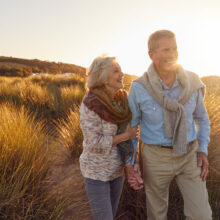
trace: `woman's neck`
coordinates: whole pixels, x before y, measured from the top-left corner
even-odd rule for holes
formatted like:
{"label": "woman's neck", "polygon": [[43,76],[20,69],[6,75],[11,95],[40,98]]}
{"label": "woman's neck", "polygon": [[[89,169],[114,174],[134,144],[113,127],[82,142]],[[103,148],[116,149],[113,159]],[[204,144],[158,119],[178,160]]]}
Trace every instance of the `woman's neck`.
{"label": "woman's neck", "polygon": [[114,88],[107,86],[109,85],[105,85],[105,87],[104,87],[107,94],[113,99],[115,96],[117,92],[117,90],[113,89]]}

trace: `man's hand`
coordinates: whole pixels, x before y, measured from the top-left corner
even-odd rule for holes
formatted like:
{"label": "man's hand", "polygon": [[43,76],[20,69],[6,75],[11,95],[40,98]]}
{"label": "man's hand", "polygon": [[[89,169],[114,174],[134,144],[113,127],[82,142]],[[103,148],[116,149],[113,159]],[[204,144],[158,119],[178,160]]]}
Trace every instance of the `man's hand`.
{"label": "man's hand", "polygon": [[201,152],[197,152],[197,166],[200,167],[201,167],[201,172],[200,176],[203,181],[205,181],[209,171],[208,172],[208,167],[209,163],[208,162],[207,155],[205,153]]}
{"label": "man's hand", "polygon": [[141,173],[139,163],[135,163],[133,168],[136,173],[140,176],[141,176]]}
{"label": "man's hand", "polygon": [[135,190],[138,190],[143,188],[143,181],[141,177],[140,172],[139,165],[136,164],[136,166],[132,167],[132,165],[130,165],[126,166],[126,169],[128,181],[129,185]]}

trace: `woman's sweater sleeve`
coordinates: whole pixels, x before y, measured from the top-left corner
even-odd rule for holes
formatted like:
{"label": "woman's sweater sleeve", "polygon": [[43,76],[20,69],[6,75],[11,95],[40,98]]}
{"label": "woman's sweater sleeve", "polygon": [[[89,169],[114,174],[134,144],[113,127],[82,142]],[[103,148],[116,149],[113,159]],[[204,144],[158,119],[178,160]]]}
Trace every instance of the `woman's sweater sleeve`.
{"label": "woman's sweater sleeve", "polygon": [[80,110],[80,123],[83,134],[83,139],[84,137],[83,144],[83,150],[89,152],[94,153],[109,154],[112,148],[113,136],[111,129],[108,131],[106,125],[104,130],[103,126],[102,119],[94,112],[90,110],[82,103]]}

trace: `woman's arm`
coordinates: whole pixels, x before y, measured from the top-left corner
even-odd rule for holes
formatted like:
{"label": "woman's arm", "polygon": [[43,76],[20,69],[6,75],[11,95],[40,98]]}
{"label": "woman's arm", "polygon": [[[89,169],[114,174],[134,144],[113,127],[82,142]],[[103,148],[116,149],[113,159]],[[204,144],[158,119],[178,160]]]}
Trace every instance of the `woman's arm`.
{"label": "woman's arm", "polygon": [[80,123],[83,134],[84,141],[83,143],[83,147],[86,151],[96,153],[103,153],[108,154],[113,146],[117,146],[117,144],[121,142],[129,139],[136,138],[138,134],[138,132],[137,128],[132,128],[128,125],[124,133],[117,135],[111,134],[111,132],[109,132],[108,136],[107,134],[103,134],[103,127],[101,118],[95,113],[87,108],[82,102],[82,104],[80,110]]}
{"label": "woman's arm", "polygon": [[119,143],[127,140],[134,139],[139,137],[139,129],[137,127],[133,128],[131,128],[129,124],[128,124],[124,133],[117,135],[113,136],[113,140],[112,145],[115,146]]}
{"label": "woman's arm", "polygon": [[83,149],[87,152],[96,153],[107,154],[111,151],[113,138],[111,132],[107,132],[105,133],[107,134],[103,134],[103,127],[101,118],[94,112],[90,110],[82,103],[80,109],[80,125],[82,130],[83,136]]}

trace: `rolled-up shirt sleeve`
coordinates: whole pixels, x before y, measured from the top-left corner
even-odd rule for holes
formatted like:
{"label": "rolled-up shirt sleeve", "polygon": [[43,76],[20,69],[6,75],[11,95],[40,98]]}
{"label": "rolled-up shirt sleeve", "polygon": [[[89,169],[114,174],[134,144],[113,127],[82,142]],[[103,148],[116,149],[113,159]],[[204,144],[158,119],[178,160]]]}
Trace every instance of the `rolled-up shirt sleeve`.
{"label": "rolled-up shirt sleeve", "polygon": [[200,146],[199,151],[204,153],[207,154],[208,154],[207,148],[210,140],[209,134],[210,136],[210,123],[206,109],[204,105],[203,95],[201,90],[199,90],[198,93],[196,106],[193,116],[194,114],[194,119],[196,123],[198,131],[197,134],[197,138]]}
{"label": "rolled-up shirt sleeve", "polygon": [[[103,127],[103,120],[94,112],[90,110],[82,103],[81,107],[80,108],[80,123],[83,135],[83,150],[87,152],[96,153],[109,154],[112,148],[113,136],[117,129],[117,125],[111,124],[107,122],[106,123],[105,127]],[[108,129],[108,125],[106,124],[109,124],[109,131]]]}

